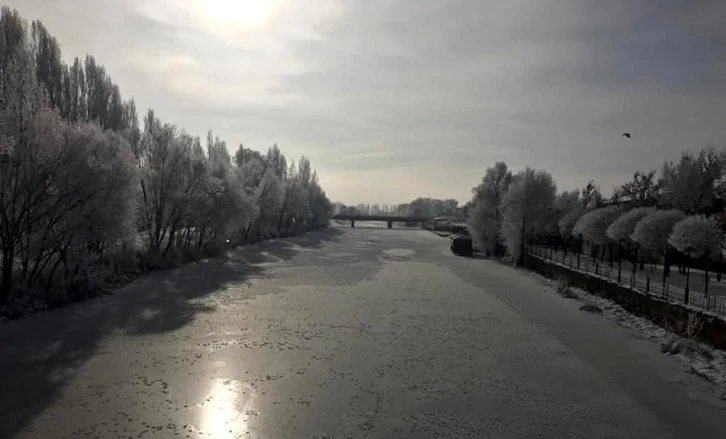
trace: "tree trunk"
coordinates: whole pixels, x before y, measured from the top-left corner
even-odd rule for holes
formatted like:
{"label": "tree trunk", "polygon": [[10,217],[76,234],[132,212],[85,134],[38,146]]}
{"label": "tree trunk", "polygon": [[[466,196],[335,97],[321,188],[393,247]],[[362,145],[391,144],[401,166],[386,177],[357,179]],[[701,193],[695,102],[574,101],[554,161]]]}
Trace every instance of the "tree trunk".
{"label": "tree trunk", "polygon": [[520,245],[520,252],[518,260],[517,259],[516,264],[523,265],[525,248],[526,232],[526,215],[523,215],[521,230]]}
{"label": "tree trunk", "polygon": [[637,244],[634,248],[633,252],[633,272],[634,274],[636,269],[635,266],[639,264],[640,264],[640,270],[642,271],[644,268],[644,264],[643,260],[639,255],[639,247]]}
{"label": "tree trunk", "polygon": [[146,222],[146,231],[148,236],[151,242],[152,224],[151,215],[149,207],[147,194],[145,182],[142,177],[141,182],[142,193],[144,202],[144,211]]}
{"label": "tree trunk", "polygon": [[282,229],[282,225],[284,217],[284,215],[280,215],[279,222],[278,220],[277,230],[279,236],[280,234]]}
{"label": "tree trunk", "polygon": [[206,228],[207,227],[202,227],[200,232],[199,233],[199,237],[197,247],[199,248],[203,248],[204,239]]}
{"label": "tree trunk", "polygon": [[610,266],[612,269],[613,265],[613,247],[612,243],[608,245],[609,257]]}
{"label": "tree trunk", "polygon": [[169,234],[168,238],[167,243],[163,252],[161,255],[165,257],[168,253],[172,246],[176,231],[175,226],[173,226]]}
{"label": "tree trunk", "polygon": [[664,255],[663,277],[662,278],[664,284],[669,274],[670,263],[669,256],[667,248],[664,253]]}
{"label": "tree trunk", "polygon": [[705,270],[704,283],[705,281],[704,290],[704,294],[707,298],[708,297],[709,293],[709,283],[710,279],[709,274],[709,263],[707,259],[705,262],[705,267],[704,265]]}
{"label": "tree trunk", "polygon": [[30,287],[34,285],[37,278],[41,276],[42,272],[45,268],[52,257],[52,253],[44,256],[42,255],[38,256],[34,262],[34,264],[29,276],[27,279],[28,285]]}
{"label": "tree trunk", "polygon": [[13,284],[13,270],[14,250],[12,247],[3,250],[2,267],[2,278],[0,282],[0,303],[5,303],[9,297]]}
{"label": "tree trunk", "polygon": [[47,282],[45,288],[45,293],[48,293],[52,284],[52,279],[53,281],[54,274],[57,268],[60,264],[62,260],[61,256],[59,255],[48,276]]}
{"label": "tree trunk", "polygon": [[21,249],[22,259],[21,263],[22,269],[22,275],[21,279],[26,281],[28,273],[30,254],[30,246],[29,242],[30,238],[30,232],[29,232],[23,241],[21,238],[21,243],[22,251]]}

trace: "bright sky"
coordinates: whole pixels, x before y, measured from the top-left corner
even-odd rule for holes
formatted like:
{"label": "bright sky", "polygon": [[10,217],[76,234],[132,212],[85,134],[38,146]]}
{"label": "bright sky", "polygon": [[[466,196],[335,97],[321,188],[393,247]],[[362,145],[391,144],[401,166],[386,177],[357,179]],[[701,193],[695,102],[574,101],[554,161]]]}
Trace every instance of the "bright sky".
{"label": "bright sky", "polygon": [[[59,40],[66,60],[90,53],[105,66],[125,97],[134,97],[141,112],[151,106],[163,121],[173,123],[201,136],[211,127],[233,149],[239,144],[264,151],[276,141],[289,158],[310,157],[330,198],[345,203],[400,203],[421,196],[467,200],[489,165],[502,160],[515,169],[529,165],[551,171],[561,189],[573,189],[593,178],[607,193],[614,184],[625,182],[635,170],[659,168],[664,158],[676,159],[682,150],[726,145],[726,4],[721,0],[682,1],[672,0],[165,0],[5,0],[8,5],[19,10],[26,19],[40,19]],[[632,140],[620,137],[625,130],[633,133]]]}

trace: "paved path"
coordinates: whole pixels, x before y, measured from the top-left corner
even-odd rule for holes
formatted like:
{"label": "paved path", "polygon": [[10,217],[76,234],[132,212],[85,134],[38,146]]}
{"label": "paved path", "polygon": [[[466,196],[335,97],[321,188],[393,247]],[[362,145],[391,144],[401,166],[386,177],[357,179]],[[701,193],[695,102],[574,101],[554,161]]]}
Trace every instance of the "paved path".
{"label": "paved path", "polygon": [[709,395],[709,386],[684,371],[683,365],[661,354],[655,344],[636,338],[601,317],[579,311],[576,303],[558,297],[535,276],[485,260],[452,256],[446,240],[423,230],[333,229],[295,239],[262,243],[231,252],[227,258],[205,261],[173,271],[153,273],[109,297],[0,325],[0,437],[26,438],[366,438],[726,438],[726,404]]}

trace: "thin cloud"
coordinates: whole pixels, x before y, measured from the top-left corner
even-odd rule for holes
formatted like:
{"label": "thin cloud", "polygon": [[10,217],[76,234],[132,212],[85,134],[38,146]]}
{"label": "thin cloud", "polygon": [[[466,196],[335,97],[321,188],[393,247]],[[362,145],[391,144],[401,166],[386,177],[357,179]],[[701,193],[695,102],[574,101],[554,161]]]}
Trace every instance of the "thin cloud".
{"label": "thin cloud", "polygon": [[373,158],[401,157],[401,155],[393,152],[384,152],[371,152],[349,155],[341,157],[335,160],[337,162],[347,162]]}

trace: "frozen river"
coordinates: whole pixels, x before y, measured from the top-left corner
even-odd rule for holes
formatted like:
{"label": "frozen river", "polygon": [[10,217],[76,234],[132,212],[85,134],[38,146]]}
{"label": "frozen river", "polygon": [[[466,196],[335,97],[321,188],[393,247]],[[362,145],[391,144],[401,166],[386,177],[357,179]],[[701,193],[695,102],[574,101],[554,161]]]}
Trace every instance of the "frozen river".
{"label": "frozen river", "polygon": [[232,251],[227,257],[207,260],[172,271],[152,273],[108,297],[0,325],[0,437],[37,438],[401,438],[726,438],[725,403],[709,393],[705,383],[659,352],[655,344],[638,338],[597,315],[580,312],[575,304],[554,294],[538,277],[491,261],[456,257],[449,252],[447,240],[422,230],[335,228],[298,238],[267,242]]}

